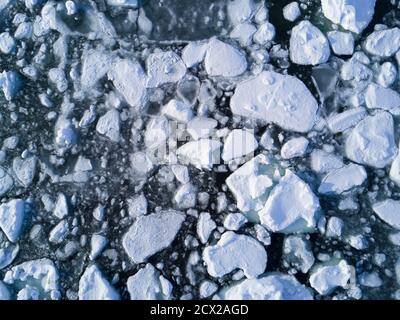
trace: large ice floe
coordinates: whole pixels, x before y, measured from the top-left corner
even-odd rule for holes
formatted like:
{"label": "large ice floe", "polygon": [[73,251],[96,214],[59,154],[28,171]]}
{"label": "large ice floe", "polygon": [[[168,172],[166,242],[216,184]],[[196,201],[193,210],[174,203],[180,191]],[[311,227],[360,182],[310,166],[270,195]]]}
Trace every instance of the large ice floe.
{"label": "large ice floe", "polygon": [[400,299],[400,124],[400,1],[352,0],[291,1],[275,0],[140,1],[134,0],[78,1],[72,0],[0,0],[0,300],[256,300],[323,300]]}

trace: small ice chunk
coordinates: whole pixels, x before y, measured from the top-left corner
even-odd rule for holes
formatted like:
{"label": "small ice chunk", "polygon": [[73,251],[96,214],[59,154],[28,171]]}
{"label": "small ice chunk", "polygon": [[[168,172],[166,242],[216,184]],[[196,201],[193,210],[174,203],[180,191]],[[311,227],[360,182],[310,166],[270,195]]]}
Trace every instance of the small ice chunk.
{"label": "small ice chunk", "polygon": [[258,212],[261,222],[270,230],[274,232],[281,232],[285,233],[302,232],[315,228],[317,219],[321,209],[318,199],[307,184],[296,175],[287,169],[285,176],[280,180],[278,185],[273,188],[263,209]]}
{"label": "small ice chunk", "polygon": [[175,99],[171,99],[162,109],[162,113],[168,117],[169,118],[178,121],[178,122],[187,123],[193,118],[193,111],[192,107],[184,102]]}
{"label": "small ice chunk", "polygon": [[330,294],[334,290],[338,287],[346,288],[352,275],[352,268],[345,260],[341,260],[335,264],[323,266],[319,266],[313,270],[310,279],[310,284],[319,294],[324,295]]}
{"label": "small ice chunk", "polygon": [[63,193],[59,193],[57,199],[54,210],[54,214],[57,218],[62,219],[66,217],[69,213],[69,208],[68,201],[66,197]]}
{"label": "small ice chunk", "polygon": [[230,33],[230,37],[237,40],[242,46],[247,46],[251,44],[253,35],[257,32],[257,28],[252,24],[247,22],[239,24],[232,30],[232,32]]}
{"label": "small ice chunk", "polygon": [[76,3],[75,5],[74,1],[69,0],[65,2],[65,6],[67,10],[67,15],[72,15],[76,14],[77,10]]}
{"label": "small ice chunk", "polygon": [[387,29],[375,31],[368,36],[365,42],[365,48],[368,53],[381,57],[391,57],[399,51],[400,47],[400,29],[396,27],[397,28]]}
{"label": "small ice chunk", "polygon": [[155,149],[160,148],[158,149],[166,148],[166,142],[170,134],[170,124],[168,120],[165,116],[158,116],[151,119],[147,125],[146,130],[144,135],[144,139],[146,147],[150,149]]}
{"label": "small ice chunk", "polygon": [[327,174],[323,179],[317,191],[322,194],[340,194],[353,188],[362,185],[367,178],[367,174],[363,166],[358,165],[354,164],[350,164],[338,169],[332,171]]}
{"label": "small ice chunk", "polygon": [[197,234],[202,244],[208,243],[207,242],[213,230],[217,227],[216,223],[212,220],[211,215],[207,212],[202,212],[199,217],[197,224]]}
{"label": "small ice chunk", "polygon": [[59,244],[65,240],[69,233],[69,228],[68,221],[66,220],[61,220],[50,232],[49,237],[49,241],[55,244]]}
{"label": "small ice chunk", "polygon": [[242,226],[248,222],[248,219],[241,213],[229,213],[224,220],[224,227],[228,230],[236,231],[240,229]]}
{"label": "small ice chunk", "polygon": [[383,168],[392,162],[398,151],[395,143],[393,117],[388,113],[383,111],[370,116],[366,117],[354,127],[346,140],[345,144],[346,154],[348,158],[355,162],[378,168]]}
{"label": "small ice chunk", "polygon": [[218,123],[215,119],[203,117],[194,117],[187,125],[187,130],[194,140],[197,140],[201,138],[209,138],[216,127],[217,127]]}
{"label": "small ice chunk", "polygon": [[255,239],[249,236],[237,234],[231,231],[227,231],[222,236],[215,246],[209,246],[204,249],[203,258],[206,264],[208,273],[214,277],[220,277],[237,269],[243,270],[244,274],[247,278],[255,278],[264,272],[267,264],[267,254],[263,246]]}
{"label": "small ice chunk", "polygon": [[324,63],[328,61],[330,54],[330,49],[328,41],[322,32],[308,21],[304,20],[292,29],[292,33],[290,39],[290,58],[293,63],[304,65],[316,65]]}
{"label": "small ice chunk", "polygon": [[28,39],[32,36],[33,32],[33,26],[31,22],[21,22],[23,23],[19,24],[15,32],[14,37],[19,40],[24,39]]}
{"label": "small ice chunk", "polygon": [[294,22],[301,14],[300,8],[297,2],[296,3],[295,1],[290,3],[283,8],[283,15],[285,19],[291,22]]}
{"label": "small ice chunk", "polygon": [[154,53],[149,56],[146,61],[148,79],[147,77],[147,88],[155,88],[167,83],[176,83],[185,76],[186,72],[186,66],[182,60],[177,54],[172,51],[162,52]]}
{"label": "small ice chunk", "polygon": [[31,184],[34,178],[36,171],[37,158],[34,156],[30,156],[24,159],[23,159],[19,157],[14,158],[13,163],[13,171],[14,171],[17,178],[22,184],[25,187],[29,187]]}
{"label": "small ice chunk", "polygon": [[97,123],[96,128],[97,132],[107,137],[112,141],[117,143],[120,139],[120,116],[118,111],[114,109],[113,109],[111,110],[110,110],[99,119]]}
{"label": "small ice chunk", "polygon": [[290,159],[303,156],[306,152],[309,142],[306,138],[302,137],[297,137],[299,138],[293,138],[287,141],[282,147],[281,151],[281,155],[283,159]]}
{"label": "small ice chunk", "polygon": [[13,187],[14,183],[12,178],[10,174],[8,174],[6,170],[2,167],[0,167],[0,197],[7,193]]}
{"label": "small ice chunk", "polygon": [[134,218],[147,214],[148,202],[146,198],[143,193],[137,196],[136,196],[128,201],[128,212],[130,216]]}
{"label": "small ice chunk", "polygon": [[206,280],[202,282],[199,287],[199,293],[201,298],[207,298],[214,294],[218,289],[218,286],[213,282]]}
{"label": "small ice chunk", "polygon": [[218,38],[212,38],[209,43],[205,58],[205,67],[206,71],[209,76],[222,77],[234,77],[238,76],[242,74],[246,71],[247,67],[247,63],[246,58],[244,54],[234,47],[217,39]]}
{"label": "small ice chunk", "polygon": [[15,49],[16,43],[14,39],[9,33],[10,32],[4,32],[0,34],[0,51],[4,54],[9,54]]}
{"label": "small ice chunk", "polygon": [[177,155],[184,160],[187,161],[197,168],[211,169],[212,166],[220,163],[220,149],[222,145],[218,140],[208,139],[199,139],[201,140],[193,141],[189,142],[180,147],[177,151]]}
{"label": "small ice chunk", "polygon": [[392,163],[389,175],[391,180],[395,182],[396,184],[400,186],[400,154],[398,154]]}
{"label": "small ice chunk", "polygon": [[172,168],[171,169],[175,176],[175,177],[180,183],[185,184],[189,182],[190,180],[189,171],[187,167],[188,166],[180,165],[174,165],[170,167]]}
{"label": "small ice chunk", "polygon": [[394,64],[390,62],[385,62],[381,65],[379,74],[377,78],[377,82],[382,86],[386,88],[390,86],[397,80],[398,74],[397,70]]}
{"label": "small ice chunk", "polygon": [[375,203],[372,207],[373,211],[385,222],[394,228],[399,229],[400,231],[400,201],[398,201],[390,199],[386,199],[386,200],[379,202]]}
{"label": "small ice chunk", "polygon": [[276,33],[275,28],[272,24],[268,22],[265,22],[259,26],[257,32],[254,34],[253,39],[255,42],[261,45],[265,45],[267,44],[275,38]]}
{"label": "small ice chunk", "polygon": [[13,71],[3,71],[0,75],[0,85],[2,88],[5,97],[7,101],[11,101],[16,95],[17,94],[19,89],[20,89],[20,82],[19,77],[17,73]]}
{"label": "small ice chunk", "polygon": [[73,146],[77,143],[78,138],[77,137],[75,126],[72,124],[71,120],[64,117],[65,116],[60,116],[57,121],[55,127],[55,141],[57,145],[58,146],[64,148],[69,148]]}
{"label": "small ice chunk", "polygon": [[236,25],[250,19],[255,9],[255,5],[253,0],[232,0],[234,1],[229,1],[227,5],[227,10],[229,19],[232,25]]}
{"label": "small ice chunk", "polygon": [[68,81],[65,74],[64,70],[60,68],[53,68],[49,70],[48,76],[50,81],[55,85],[56,85],[57,90],[61,93],[65,92],[68,88]]}
{"label": "small ice chunk", "polygon": [[0,205],[0,227],[4,233],[11,242],[17,242],[22,232],[23,228],[24,221],[26,216],[25,201],[21,199],[14,199]]}
{"label": "small ice chunk", "polygon": [[387,88],[374,84],[370,84],[367,88],[365,92],[365,102],[367,107],[371,109],[382,109],[390,112],[395,115],[400,115],[400,94],[394,90]]}
{"label": "small ice chunk", "polygon": [[363,119],[364,119],[367,114],[365,108],[360,107],[358,108],[352,108],[337,114],[332,115],[327,119],[328,127],[333,133],[337,133],[345,131],[359,123]]}
{"label": "small ice chunk", "polygon": [[267,195],[273,186],[273,176],[275,168],[269,159],[261,153],[246,163],[229,176],[226,180],[226,184],[235,197],[237,202],[238,209],[245,213],[245,214],[254,210],[260,210],[263,206],[265,202],[265,195]]}
{"label": "small ice chunk", "polygon": [[75,162],[74,171],[77,172],[84,172],[91,171],[93,168],[91,161],[91,160],[82,156],[79,156],[76,163]]}
{"label": "small ice chunk", "polygon": [[[104,77],[111,68],[114,56],[110,54],[100,50],[89,50],[83,54],[82,62],[81,79],[81,84],[84,89],[88,89],[94,86],[100,79]],[[118,63],[114,67],[118,66]]]}
{"label": "small ice chunk", "polygon": [[111,68],[108,72],[108,77],[113,83],[116,88],[122,95],[130,106],[139,110],[143,110],[148,98],[146,88],[146,75],[143,70],[140,64],[135,60],[119,59],[113,63]]}
{"label": "small ice chunk", "polygon": [[293,266],[298,270],[299,270],[303,273],[307,273],[311,268],[314,264],[315,260],[314,256],[312,252],[310,242],[305,239],[304,237],[291,235],[286,238],[283,245],[283,254],[284,258],[289,264]]}
{"label": "small ice chunk", "polygon": [[181,185],[177,190],[174,196],[174,201],[179,209],[186,209],[193,208],[196,204],[196,196],[197,190],[191,183],[188,183]]}
{"label": "small ice chunk", "polygon": [[339,238],[342,236],[342,232],[344,225],[344,224],[343,220],[337,217],[330,217],[327,224],[326,235],[328,237],[335,237]]}
{"label": "small ice chunk", "polygon": [[352,34],[347,32],[333,31],[327,33],[332,49],[336,55],[352,55],[354,51],[354,38]]}
{"label": "small ice chunk", "polygon": [[233,129],[229,134],[225,141],[222,155],[222,159],[226,162],[250,154],[258,148],[258,144],[254,136],[250,131],[238,129]]}
{"label": "small ice chunk", "polygon": [[182,59],[188,69],[194,67],[203,61],[205,57],[206,52],[208,48],[208,42],[202,41],[194,41],[196,42],[191,42],[183,49],[182,54]]}
{"label": "small ice chunk", "polygon": [[311,154],[311,168],[315,171],[319,173],[324,173],[337,169],[338,169],[344,166],[342,159],[338,156],[332,153],[322,150],[314,150]]}
{"label": "small ice chunk", "polygon": [[321,3],[324,16],[336,24],[338,24],[345,29],[359,34],[367,27],[373,18],[375,5],[376,0],[364,0],[360,1],[356,0],[322,0]]}
{"label": "small ice chunk", "polygon": [[368,240],[363,235],[359,234],[360,235],[352,235],[349,237],[348,237],[347,241],[350,245],[352,247],[356,249],[357,250],[363,250],[368,248]]}
{"label": "small ice chunk", "polygon": [[103,251],[104,247],[106,246],[108,242],[107,238],[99,234],[93,234],[91,238],[91,250],[89,256],[89,257],[91,260],[95,260],[99,254]]}
{"label": "small ice chunk", "polygon": [[318,107],[318,103],[303,82],[293,76],[284,75],[274,72],[264,71],[256,76],[238,84],[230,102],[230,106],[233,113],[242,116],[274,123],[286,130],[300,132],[309,132],[315,124]]}
{"label": "small ice chunk", "polygon": [[140,263],[145,261],[154,254],[166,248],[172,243],[181,227],[181,226],[186,217],[181,213],[174,210],[169,210],[138,217],[134,222],[122,239],[123,248],[134,263]]}
{"label": "small ice chunk", "polygon": [[172,291],[172,284],[156,269],[152,265],[148,263],[145,267],[141,269],[136,273],[128,278],[127,283],[127,287],[131,300],[167,300],[171,299]]}
{"label": "small ice chunk", "polygon": [[[7,284],[17,284],[23,288],[29,287],[32,288],[39,293],[38,299],[53,299],[51,300],[59,299],[61,295],[58,284],[59,280],[59,275],[54,263],[45,257],[44,259],[33,260],[25,262],[11,268],[11,270],[7,271],[4,277],[4,282]],[[21,296],[24,290],[22,289]]]}
{"label": "small ice chunk", "polygon": [[274,274],[269,274],[257,279],[247,279],[224,290],[224,288],[220,294],[224,300],[313,300],[313,296],[308,288],[304,285],[300,284],[294,276],[281,273],[272,273]]}
{"label": "small ice chunk", "polygon": [[100,205],[99,205],[94,209],[92,214],[94,218],[98,221],[103,221],[105,214],[105,210],[104,206]]}
{"label": "small ice chunk", "polygon": [[79,290],[78,292],[79,300],[119,300],[120,298],[119,294],[116,290],[109,282],[104,276],[100,270],[97,265],[93,264],[86,268],[79,281]]}
{"label": "small ice chunk", "polygon": [[9,242],[7,243],[6,241],[6,246],[2,245],[2,247],[0,247],[0,270],[5,268],[11,264],[19,253],[19,248],[20,248],[18,244],[13,244]]}

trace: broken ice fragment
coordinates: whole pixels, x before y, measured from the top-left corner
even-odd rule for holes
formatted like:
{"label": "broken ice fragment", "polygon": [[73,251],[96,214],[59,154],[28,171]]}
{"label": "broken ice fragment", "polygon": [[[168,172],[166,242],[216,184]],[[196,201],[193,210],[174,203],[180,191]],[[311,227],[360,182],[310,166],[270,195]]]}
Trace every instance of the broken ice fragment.
{"label": "broken ice fragment", "polygon": [[23,227],[25,217],[26,213],[25,205],[25,201],[20,199],[14,199],[6,203],[0,204],[0,227],[7,237],[11,242],[17,242],[21,234]]}
{"label": "broken ice fragment", "polygon": [[324,295],[330,294],[335,288],[340,287],[346,288],[352,275],[352,268],[345,260],[341,260],[335,264],[323,266],[317,266],[312,272],[310,279],[310,284],[319,294]]}
{"label": "broken ice fragment", "polygon": [[182,59],[188,68],[190,68],[194,67],[203,61],[207,50],[208,48],[208,41],[200,41],[196,42],[191,42],[183,49],[182,54]]}
{"label": "broken ice fragment", "polygon": [[20,79],[17,73],[13,71],[3,71],[0,75],[0,85],[2,88],[5,97],[7,101],[11,101],[16,95],[18,91],[20,88],[21,82],[20,84]]}
{"label": "broken ice fragment", "polygon": [[343,32],[337,31],[332,31],[327,33],[328,37],[328,38],[331,45],[332,49],[336,55],[352,55],[354,51],[354,38],[352,34],[350,33]]}
{"label": "broken ice fragment", "polygon": [[302,21],[292,29],[290,41],[290,58],[292,62],[302,65],[315,65],[327,62],[330,55],[330,49],[328,41],[322,32],[308,21]]}
{"label": "broken ice fragment", "polygon": [[367,88],[365,92],[365,102],[367,107],[371,109],[382,109],[390,112],[395,115],[400,115],[400,94],[393,90],[389,88],[382,87],[378,85],[374,84],[370,84]]}
{"label": "broken ice fragment", "polygon": [[11,175],[9,175],[3,167],[0,167],[0,196],[2,196],[8,192],[13,187],[14,183],[12,178]]}
{"label": "broken ice fragment", "polygon": [[206,139],[199,139],[201,140],[193,141],[189,142],[180,147],[177,151],[177,155],[185,161],[187,161],[197,168],[211,169],[212,166],[220,163],[220,149],[222,145],[218,140]]}
{"label": "broken ice fragment", "polygon": [[10,32],[4,32],[0,34],[0,51],[4,54],[9,54],[15,49],[16,43],[14,39],[9,33]]}
{"label": "broken ice fragment", "polygon": [[398,201],[391,199],[386,199],[386,200],[379,202],[375,203],[372,207],[373,211],[385,222],[391,226],[395,228],[400,230],[400,201]]}
{"label": "broken ice fragment", "polygon": [[89,257],[91,260],[95,260],[97,257],[102,251],[107,244],[108,242],[107,238],[99,234],[93,234],[91,238],[91,250],[89,256]]}
{"label": "broken ice fragment", "polygon": [[224,227],[228,230],[236,231],[240,229],[242,226],[248,222],[248,220],[243,214],[239,213],[230,213],[232,214],[228,214],[224,220]]}
{"label": "broken ice fragment", "polygon": [[230,102],[230,106],[233,113],[242,116],[266,121],[275,123],[284,129],[299,132],[308,132],[314,125],[318,108],[318,103],[303,82],[292,76],[284,75],[273,72],[264,71],[257,76],[239,83]]}
{"label": "broken ice fragment", "polygon": [[390,164],[396,155],[398,150],[395,143],[393,118],[389,113],[382,111],[363,119],[351,132],[347,138],[345,145],[347,157],[353,161],[358,163],[367,165],[378,168],[382,168]]}
{"label": "broken ice fragment", "polygon": [[250,154],[258,148],[258,144],[254,136],[250,131],[238,129],[233,129],[229,134],[225,141],[223,150],[222,154],[222,158],[225,162],[229,162],[231,160]]}
{"label": "broken ice fragment", "polygon": [[390,57],[394,55],[400,48],[400,29],[396,27],[396,28],[375,31],[368,36],[365,42],[365,49],[371,54],[381,57]]}
{"label": "broken ice fragment", "polygon": [[188,123],[193,117],[193,112],[192,107],[184,102],[175,99],[171,99],[162,109],[162,113],[171,119],[184,123]]}
{"label": "broken ice fragment", "polygon": [[108,77],[113,83],[116,88],[122,95],[125,99],[128,104],[136,110],[141,111],[143,110],[146,104],[148,98],[146,88],[146,75],[143,70],[140,64],[135,60],[119,59],[113,63],[111,68],[108,72]]}
{"label": "broken ice fragment", "polygon": [[362,185],[367,178],[367,174],[365,170],[362,166],[354,164],[350,164],[338,169],[334,170],[328,173],[323,179],[319,187],[318,192],[322,194],[340,194],[353,188]]}
{"label": "broken ice fragment", "polygon": [[216,38],[212,38],[209,43],[205,58],[205,67],[206,71],[209,76],[234,77],[238,76],[245,72],[247,68],[247,64],[246,57],[239,50],[228,44],[221,41]]}
{"label": "broken ice fragment", "polygon": [[185,218],[183,214],[177,211],[170,210],[169,210],[138,217],[123,237],[122,244],[124,249],[133,262],[138,263],[144,262],[154,254],[168,247],[174,240]]}
{"label": "broken ice fragment", "polygon": [[301,14],[300,8],[298,3],[295,1],[286,5],[283,9],[283,15],[285,19],[291,22],[294,22]]}
{"label": "broken ice fragment", "polygon": [[194,117],[187,125],[187,130],[194,140],[197,140],[201,138],[209,138],[216,127],[217,127],[218,123],[215,119],[203,117]]}
{"label": "broken ice fragment", "polygon": [[307,273],[313,265],[315,260],[314,256],[311,249],[310,242],[301,236],[297,236],[291,235],[286,238],[284,242],[283,249],[284,258],[289,264],[293,266],[298,270],[299,270],[303,273]]}
{"label": "broken ice fragment", "polygon": [[37,299],[53,299],[51,300],[59,299],[60,293],[58,284],[59,280],[59,275],[54,263],[45,257],[44,259],[33,260],[25,262],[11,268],[11,270],[7,271],[4,277],[4,283],[12,285],[10,284],[16,285],[17,290],[23,290],[28,287],[33,288],[39,293]]}
{"label": "broken ice fragment", "polygon": [[355,33],[360,33],[366,28],[373,18],[375,5],[376,0],[364,0],[360,1],[354,0],[321,0],[323,15],[336,24],[338,24],[345,29],[351,31]]}
{"label": "broken ice fragment", "polygon": [[94,263],[93,265],[87,267],[85,271],[82,275],[79,281],[79,300],[119,300],[120,298],[119,294],[116,290],[109,282],[104,276],[100,270]]}
{"label": "broken ice fragment", "polygon": [[207,270],[210,275],[214,277],[220,277],[238,268],[242,270],[247,278],[255,278],[264,272],[267,264],[267,254],[263,246],[258,241],[251,237],[237,234],[231,231],[226,231],[221,237],[221,238],[215,246],[209,246],[204,249],[203,258],[207,266]]}
{"label": "broken ice fragment", "polygon": [[69,213],[69,208],[68,201],[66,197],[63,193],[59,193],[57,199],[53,213],[57,218],[62,219],[66,217]]}
{"label": "broken ice fragment", "polygon": [[30,156],[29,158],[23,159],[19,157],[14,158],[13,163],[13,172],[14,170],[16,176],[23,186],[28,187],[32,182],[35,175],[37,159],[35,156]]}
{"label": "broken ice fragment", "polygon": [[258,212],[262,223],[269,229],[274,232],[292,233],[299,232],[303,232],[315,228],[317,219],[320,213],[320,209],[319,201],[309,186],[297,176],[289,170],[286,170],[285,176],[280,180],[278,185],[273,189],[263,209]]}
{"label": "broken ice fragment", "polygon": [[167,83],[175,83],[182,79],[186,73],[186,66],[178,55],[172,51],[165,52],[154,53],[149,56],[146,61],[147,73],[148,77],[147,82],[147,88],[155,88]]}
{"label": "broken ice fragment", "polygon": [[197,224],[197,232],[198,236],[200,239],[201,243],[206,244],[212,232],[217,226],[215,222],[212,219],[209,213],[207,212],[202,212],[199,217]]}
{"label": "broken ice fragment", "polygon": [[193,208],[196,204],[196,187],[194,187],[191,183],[188,183],[181,185],[177,190],[174,197],[174,201],[179,209],[186,209]]}
{"label": "broken ice fragment", "polygon": [[281,155],[283,159],[290,159],[303,156],[306,152],[309,142],[306,138],[302,137],[298,137],[300,138],[293,138],[286,142],[282,147],[281,151]]}
{"label": "broken ice fragment", "polygon": [[146,264],[146,266],[133,275],[128,278],[127,283],[127,287],[131,300],[167,300],[171,299],[172,289],[172,284],[156,269],[150,264]]}
{"label": "broken ice fragment", "polygon": [[113,109],[109,111],[98,120],[96,127],[97,132],[107,137],[112,141],[117,143],[120,139],[120,118],[119,113],[117,110]]}
{"label": "broken ice fragment", "polygon": [[249,213],[254,210],[260,210],[265,202],[265,199],[271,189],[273,182],[272,178],[277,167],[265,155],[260,154],[249,161],[239,168],[226,179],[226,183],[228,187],[234,195],[236,199],[238,209],[245,213],[247,218],[249,218]]}
{"label": "broken ice fragment", "polygon": [[304,285],[300,284],[294,276],[281,273],[271,273],[257,279],[247,279],[226,289],[223,289],[219,294],[223,299],[230,300],[313,300],[313,296],[308,288]]}
{"label": "broken ice fragment", "polygon": [[360,107],[358,108],[352,108],[337,114],[331,115],[327,120],[328,126],[330,130],[334,133],[343,132],[359,123],[363,119],[364,119],[367,114],[365,108]]}

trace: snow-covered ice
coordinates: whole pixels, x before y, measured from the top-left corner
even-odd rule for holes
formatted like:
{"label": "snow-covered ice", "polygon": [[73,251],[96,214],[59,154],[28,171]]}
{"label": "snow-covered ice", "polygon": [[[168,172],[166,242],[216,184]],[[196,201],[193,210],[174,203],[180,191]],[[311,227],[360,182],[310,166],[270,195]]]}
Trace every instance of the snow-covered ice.
{"label": "snow-covered ice", "polygon": [[164,249],[170,245],[176,236],[185,218],[183,214],[177,211],[169,210],[142,216],[138,217],[124,236],[122,243],[126,252],[135,263],[140,263],[145,261],[155,253]]}
{"label": "snow-covered ice", "polygon": [[267,262],[267,254],[264,248],[258,241],[251,237],[237,234],[231,231],[227,231],[222,236],[215,246],[209,246],[204,249],[203,258],[207,266],[208,273],[214,277],[220,277],[238,268],[242,270],[247,278],[255,278],[264,272]]}
{"label": "snow-covered ice", "polygon": [[324,63],[330,58],[330,49],[328,40],[322,32],[308,21],[302,21],[292,29],[290,41],[290,58],[293,63],[304,65],[316,65]]}

